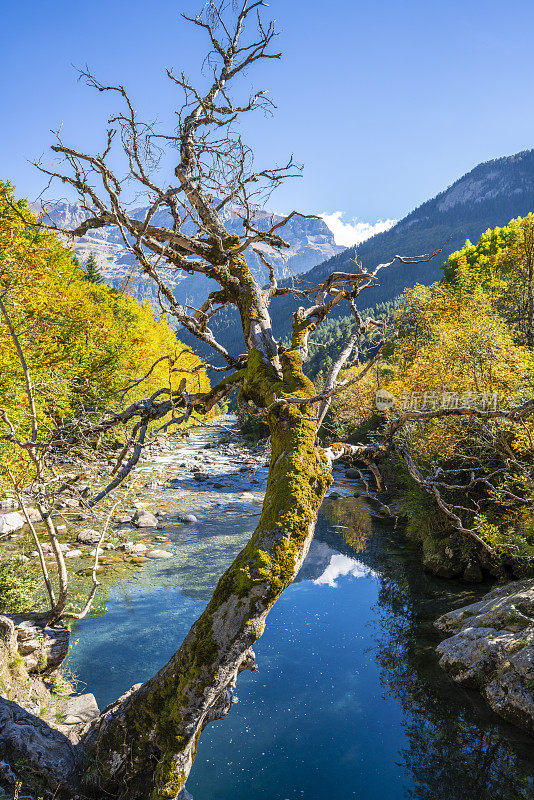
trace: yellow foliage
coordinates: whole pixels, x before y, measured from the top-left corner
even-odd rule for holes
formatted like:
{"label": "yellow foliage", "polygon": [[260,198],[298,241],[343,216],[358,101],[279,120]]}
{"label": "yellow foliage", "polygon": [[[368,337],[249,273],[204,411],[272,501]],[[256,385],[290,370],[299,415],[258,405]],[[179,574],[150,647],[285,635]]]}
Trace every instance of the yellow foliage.
{"label": "yellow foliage", "polygon": [[[209,381],[204,370],[193,375],[190,371],[200,364],[200,359],[180,343],[164,318],[156,319],[149,304],[140,305],[133,299],[104,284],[98,285],[85,280],[82,270],[73,260],[73,254],[55,235],[33,226],[35,221],[23,200],[15,202],[12,187],[0,182],[0,292],[23,349],[34,385],[39,423],[45,430],[61,423],[80,411],[100,413],[103,408],[117,408],[149,395],[162,386],[177,388],[184,377],[189,393],[209,389]],[[0,324],[0,408],[4,409],[22,438],[29,433],[28,405],[20,363],[6,324],[3,318]],[[21,457],[12,445],[1,442],[0,457],[14,465]],[[121,399],[123,390],[144,376],[156,360],[163,356],[168,356],[157,364],[150,376]]]}

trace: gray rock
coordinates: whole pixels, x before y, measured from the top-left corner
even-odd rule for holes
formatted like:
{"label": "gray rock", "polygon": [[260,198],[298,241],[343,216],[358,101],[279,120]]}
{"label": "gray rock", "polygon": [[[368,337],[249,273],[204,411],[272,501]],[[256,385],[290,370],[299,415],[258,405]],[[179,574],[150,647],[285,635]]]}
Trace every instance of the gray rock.
{"label": "gray rock", "polygon": [[76,540],[81,543],[90,545],[98,543],[100,539],[101,533],[93,529],[84,529],[78,533]]}
{"label": "gray rock", "polygon": [[440,666],[445,670],[459,683],[480,690],[493,710],[509,721],[525,729],[534,736],[534,580],[525,580],[512,583],[494,590],[486,595],[478,602],[443,615],[435,623],[436,627],[449,637],[440,643],[436,649],[440,659]]}
{"label": "gray rock", "polygon": [[360,471],[355,468],[350,468],[345,471],[345,477],[349,478],[350,479],[360,479],[361,475]]}
{"label": "gray rock", "polygon": [[120,548],[122,550],[129,553],[140,553],[145,552],[148,550],[147,546],[142,543],[127,542],[122,544]]}
{"label": "gray rock", "polygon": [[84,724],[90,722],[95,719],[101,714],[95,697],[91,692],[86,694],[72,697],[66,701],[65,713],[66,715],[61,726],[68,726]]}
{"label": "gray rock", "polygon": [[0,501],[0,509],[4,510],[7,509],[14,509],[18,508],[18,500],[13,497],[6,497]]}
{"label": "gray rock", "polygon": [[23,527],[26,521],[22,514],[15,511],[0,515],[0,534],[10,533]]}
{"label": "gray rock", "polygon": [[198,520],[196,516],[192,514],[184,514],[178,516],[178,521],[187,524],[194,524],[198,522]]}
{"label": "gray rock", "polygon": [[77,549],[73,549],[65,553],[65,558],[75,558],[83,556],[83,552],[81,550]]}
{"label": "gray rock", "polygon": [[49,627],[40,615],[24,615],[10,615],[16,629],[18,650],[23,659],[28,672],[50,672],[58,668],[68,654],[69,640],[69,631],[61,627]]}
{"label": "gray rock", "polygon": [[147,557],[153,559],[162,559],[171,558],[172,554],[167,551],[161,549],[157,549],[150,550],[146,553]]}
{"label": "gray rock", "polygon": [[42,519],[40,512],[35,508],[33,507],[28,507],[27,509],[26,507],[26,512],[31,522],[40,522]]}
{"label": "gray rock", "polygon": [[146,528],[157,527],[158,520],[154,514],[145,510],[139,510],[134,513],[132,518],[132,522],[139,528]]}

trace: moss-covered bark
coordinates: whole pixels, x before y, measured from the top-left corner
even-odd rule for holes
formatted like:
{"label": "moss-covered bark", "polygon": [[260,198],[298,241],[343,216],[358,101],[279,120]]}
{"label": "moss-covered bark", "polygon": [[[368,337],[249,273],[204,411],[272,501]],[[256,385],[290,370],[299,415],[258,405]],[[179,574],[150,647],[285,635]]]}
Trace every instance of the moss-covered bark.
{"label": "moss-covered bark", "polygon": [[[87,788],[99,793],[105,792],[116,798],[163,800],[174,800],[184,784],[195,757],[199,736],[204,726],[212,720],[227,714],[231,704],[231,693],[239,671],[255,667],[252,647],[263,631],[266,616],[280,595],[293,581],[309,548],[319,507],[331,480],[329,463],[316,441],[316,421],[305,404],[273,405],[268,416],[272,442],[272,453],[267,488],[261,517],[257,528],[247,545],[220,579],[206,610],[192,628],[177,653],[155,677],[120,700],[106,712],[87,736],[85,744],[94,756],[92,768],[86,777]],[[281,376],[261,351],[255,350],[250,353],[242,390],[243,397],[265,408],[284,395],[311,397],[316,391],[302,371],[302,358],[297,350],[282,351],[280,355]]]}

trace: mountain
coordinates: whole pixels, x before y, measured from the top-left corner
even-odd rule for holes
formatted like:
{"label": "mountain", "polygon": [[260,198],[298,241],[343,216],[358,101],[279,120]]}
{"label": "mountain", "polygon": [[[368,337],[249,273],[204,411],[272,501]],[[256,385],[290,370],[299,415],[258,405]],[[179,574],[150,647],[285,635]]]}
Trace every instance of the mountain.
{"label": "mountain", "polygon": [[[131,276],[128,286],[129,292],[139,300],[149,299],[157,302],[155,288],[152,281],[141,272],[133,256],[126,249],[119,229],[115,226],[91,231],[70,243],[80,260],[85,261],[92,251],[95,255],[98,265],[107,282],[115,286],[121,285]],[[309,219],[296,216],[292,218],[280,231],[291,247],[284,251],[284,260],[278,253],[262,243],[258,246],[273,265],[278,279],[287,278],[310,268],[342,251],[343,247],[336,245],[332,234],[323,219]],[[180,270],[160,269],[179,302],[196,306],[204,301],[208,292],[218,287],[213,281],[200,274],[190,275]],[[79,203],[58,203],[47,207],[47,221],[63,229],[74,229],[89,215]],[[268,283],[268,271],[254,251],[249,250],[247,254],[248,263],[261,283]],[[281,220],[281,216],[260,210],[254,217],[254,226],[264,231]],[[229,209],[223,214],[229,233],[242,231],[241,221],[235,210]],[[173,227],[168,212],[160,211],[152,219],[153,225]],[[136,219],[143,220],[148,208],[140,207],[130,212]],[[34,205],[32,209],[38,213],[41,207]]]}
{"label": "mountain", "polygon": [[[360,308],[367,308],[392,300],[417,283],[428,285],[441,278],[443,264],[451,253],[462,247],[468,238],[475,243],[486,229],[508,224],[511,219],[534,211],[534,149],[480,164],[438,195],[422,204],[390,229],[321,263],[297,278],[293,283],[300,288],[314,285],[322,281],[334,270],[354,272],[356,253],[365,268],[372,269],[378,264],[390,261],[395,254],[409,256],[432,252],[442,247],[442,252],[430,262],[412,265],[397,263],[379,273],[380,285],[364,291],[359,299]],[[302,303],[287,295],[272,301],[272,316],[275,333],[282,337],[290,332],[292,313]],[[340,304],[333,317],[347,314],[346,304]]]}

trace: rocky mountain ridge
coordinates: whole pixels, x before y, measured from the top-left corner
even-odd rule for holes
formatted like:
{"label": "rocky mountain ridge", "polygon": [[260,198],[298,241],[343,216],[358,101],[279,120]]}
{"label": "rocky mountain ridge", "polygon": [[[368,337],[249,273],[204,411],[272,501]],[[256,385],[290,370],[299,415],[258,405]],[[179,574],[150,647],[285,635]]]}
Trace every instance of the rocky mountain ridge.
{"label": "rocky mountain ridge", "polygon": [[[256,246],[274,266],[277,278],[281,279],[290,277],[310,268],[338,253],[342,252],[344,248],[336,244],[332,232],[321,218],[310,219],[296,216],[292,218],[279,232],[291,246],[281,255],[262,242]],[[92,251],[107,282],[117,287],[129,280],[128,291],[139,300],[155,300],[156,294],[151,280],[143,275],[133,256],[125,247],[121,232],[117,226],[89,231],[85,236],[75,239],[71,245],[79,259],[85,261]],[[190,275],[179,269],[160,267],[162,273],[180,303],[200,304],[205,298],[207,293],[217,287],[214,282],[199,274]],[[62,229],[73,230],[89,215],[79,203],[57,203],[47,207],[45,221]],[[257,254],[250,248],[247,254],[248,263],[261,283],[268,283],[268,271]],[[283,218],[279,215],[260,210],[254,217],[254,224],[260,229],[265,230]],[[230,233],[242,232],[242,221],[235,210],[229,209],[224,212],[225,222]],[[165,210],[156,213],[152,219],[153,224],[160,226],[172,226],[170,216]],[[131,211],[133,217],[140,220],[145,218],[147,207],[139,207]],[[32,210],[39,212],[41,208],[34,203]]]}

